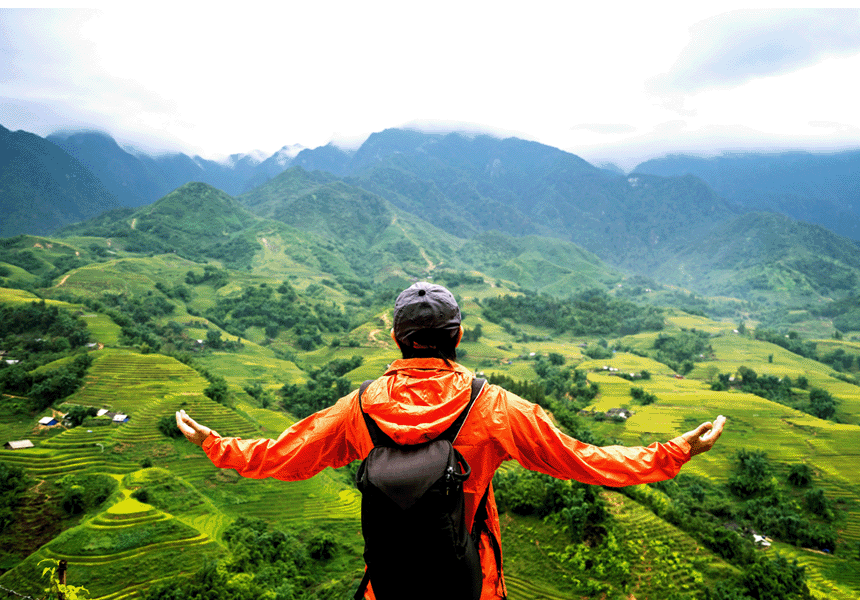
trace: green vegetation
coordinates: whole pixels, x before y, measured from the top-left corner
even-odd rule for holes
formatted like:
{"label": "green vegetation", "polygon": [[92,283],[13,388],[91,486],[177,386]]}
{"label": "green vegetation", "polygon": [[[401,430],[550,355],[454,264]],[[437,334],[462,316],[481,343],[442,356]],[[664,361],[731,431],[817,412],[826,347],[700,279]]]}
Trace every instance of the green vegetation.
{"label": "green vegetation", "polygon": [[8,525],[14,521],[15,510],[21,501],[30,481],[25,472],[22,468],[0,462],[0,532],[2,532]]}
{"label": "green vegetation", "polygon": [[660,311],[652,307],[643,307],[630,302],[612,298],[605,292],[597,290],[587,290],[565,301],[542,295],[501,296],[488,299],[484,304],[483,317],[495,323],[501,323],[503,319],[549,328],[557,334],[569,332],[575,335],[630,335],[645,331],[657,331],[663,329],[663,317]]}
{"label": "green vegetation", "polygon": [[674,335],[660,334],[654,342],[653,348],[656,352],[654,357],[657,361],[667,365],[677,372],[685,375],[694,369],[694,362],[700,362],[711,356],[713,349],[709,343],[710,335],[704,332],[693,331],[683,331]]}
{"label": "green vegetation", "polygon": [[48,305],[42,301],[10,306],[0,306],[0,345],[6,358],[0,364],[0,392],[30,397],[30,408],[34,411],[41,411],[57,401],[70,395],[80,386],[93,358],[82,351],[84,346],[90,339],[85,322],[54,305]]}
{"label": "green vegetation", "polygon": [[317,411],[330,406],[353,389],[351,382],[343,376],[347,373],[359,367],[363,361],[362,357],[355,356],[348,360],[340,359],[331,362],[323,367],[310,372],[309,379],[305,385],[286,384],[280,391],[284,409],[299,418],[303,418]]}
{"label": "green vegetation", "polygon": [[817,387],[809,388],[807,379],[802,376],[793,382],[789,377],[778,377],[771,375],[765,375],[759,376],[754,370],[742,365],[738,370],[737,377],[730,374],[719,374],[716,382],[711,384],[711,389],[721,391],[734,388],[744,392],[753,394],[808,413],[822,419],[832,419],[836,412],[837,402],[831,394],[825,390]]}
{"label": "green vegetation", "polygon": [[[502,522],[506,577],[511,599],[590,597],[643,600],[797,598],[854,599],[860,591],[860,496],[853,450],[860,420],[859,345],[836,324],[852,305],[828,315],[805,304],[767,316],[759,300],[705,297],[636,277],[622,279],[592,254],[561,240],[483,232],[467,241],[432,228],[398,208],[407,201],[390,194],[377,196],[320,174],[293,172],[241,200],[261,217],[203,187],[188,188],[154,207],[114,213],[69,233],[111,235],[50,240],[26,237],[4,245],[0,276],[18,289],[1,289],[0,429],[8,440],[31,439],[35,448],[0,451],[1,586],[35,597],[45,590],[39,561],[68,559],[71,580],[103,600],[143,598],[341,598],[350,596],[362,574],[359,500],[346,470],[325,471],[309,481],[248,480],[214,468],[199,450],[181,439],[172,414],[181,408],[223,435],[276,437],[297,419],[335,402],[398,357],[390,336],[392,299],[410,280],[430,279],[453,287],[465,315],[461,362],[492,382],[542,406],[559,427],[585,442],[638,445],[664,441],[720,413],[729,416],[728,429],[715,451],[692,460],[673,482],[613,490],[562,482],[505,463],[494,481]],[[405,172],[392,169],[377,184],[380,192]],[[40,417],[64,415],[56,427],[37,426]],[[771,549],[756,545],[752,532],[768,536]],[[777,276],[761,269],[761,285]],[[128,416],[127,423],[113,423],[115,412]],[[440,204],[437,216],[456,213]]]}

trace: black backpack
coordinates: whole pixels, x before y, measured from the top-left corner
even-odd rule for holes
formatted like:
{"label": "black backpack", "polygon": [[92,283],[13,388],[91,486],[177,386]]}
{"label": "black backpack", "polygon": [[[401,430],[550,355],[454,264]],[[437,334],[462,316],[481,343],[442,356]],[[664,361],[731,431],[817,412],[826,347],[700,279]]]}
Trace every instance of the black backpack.
{"label": "black backpack", "polygon": [[[374,447],[360,466],[356,476],[357,485],[362,494],[361,521],[365,544],[366,572],[354,598],[361,600],[370,581],[377,600],[480,600],[482,575],[476,540],[483,522],[485,494],[471,533],[466,529],[463,484],[472,471],[463,456],[452,445],[485,383],[484,379],[473,379],[470,402],[452,425],[434,440],[416,445],[399,446],[361,409]],[[372,381],[366,381],[360,388],[358,398],[361,408],[361,395]]]}

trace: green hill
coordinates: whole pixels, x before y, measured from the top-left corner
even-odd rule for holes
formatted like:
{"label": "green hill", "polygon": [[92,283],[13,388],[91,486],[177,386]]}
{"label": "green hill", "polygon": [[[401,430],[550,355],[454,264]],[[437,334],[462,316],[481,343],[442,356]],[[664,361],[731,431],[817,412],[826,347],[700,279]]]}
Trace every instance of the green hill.
{"label": "green hill", "polygon": [[12,132],[0,125],[0,208],[4,217],[0,223],[0,236],[6,237],[24,232],[46,234],[67,223],[90,218],[102,211],[119,207],[119,203],[100,180],[81,163],[54,144],[33,134],[22,131]]}
{"label": "green hill", "polygon": [[852,295],[860,284],[860,246],[825,229],[773,213],[749,213],[726,223],[683,249],[654,270],[655,278],[685,286],[694,286],[706,294],[720,294],[757,299],[780,304],[798,304]]}

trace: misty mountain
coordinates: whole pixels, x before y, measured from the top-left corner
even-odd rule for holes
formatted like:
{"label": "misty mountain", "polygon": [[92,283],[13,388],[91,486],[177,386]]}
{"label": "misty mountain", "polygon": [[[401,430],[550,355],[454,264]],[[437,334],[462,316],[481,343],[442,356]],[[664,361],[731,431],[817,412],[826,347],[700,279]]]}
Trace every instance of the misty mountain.
{"label": "misty mountain", "polygon": [[704,158],[684,155],[674,155],[648,161],[637,166],[634,172],[666,176],[692,174],[707,182],[719,196],[748,210],[767,211],[785,214],[800,220],[822,225],[836,233],[856,240],[860,238],[860,150],[828,154],[813,154],[805,152],[792,152],[768,154],[733,154],[710,158]]}
{"label": "misty mountain", "polygon": [[538,143],[512,138],[502,140],[488,136],[439,135],[399,130],[388,130],[373,134],[353,155],[328,148],[303,151],[297,158],[304,168],[321,168],[336,162],[334,174],[346,174],[345,181],[380,195],[398,207],[418,215],[442,229],[465,238],[481,231],[497,230],[514,235],[544,235],[577,243],[612,264],[645,269],[674,248],[695,239],[715,224],[738,214],[696,177],[627,177],[592,165],[572,154]]}
{"label": "misty mountain", "polygon": [[90,171],[85,165],[51,142],[33,134],[22,131],[12,132],[0,125],[0,211],[3,215],[0,221],[0,236],[7,237],[26,232],[37,234],[48,233],[67,223],[81,221],[107,210],[118,207],[120,203],[103,182]]}
{"label": "misty mountain", "polygon": [[197,157],[193,158],[180,153],[151,156],[141,152],[130,152],[120,147],[112,137],[98,132],[80,132],[68,134],[52,134],[47,138],[68,152],[91,170],[119,200],[123,206],[138,207],[152,203],[178,187],[193,181],[205,182],[231,194],[236,194],[245,190],[246,181],[254,177],[259,161],[251,157],[235,155],[228,164],[224,165]]}
{"label": "misty mountain", "polygon": [[[65,233],[125,237],[128,248],[149,252],[176,251],[190,258],[220,258],[233,264],[247,264],[261,249],[262,229],[278,221],[277,235],[296,240],[311,234],[315,266],[334,273],[376,277],[382,264],[416,277],[439,266],[480,268],[493,276],[526,282],[539,290],[576,285],[566,273],[583,277],[589,258],[569,269],[565,259],[585,251],[601,264],[592,282],[612,280],[606,265],[666,280],[706,294],[731,291],[746,298],[775,299],[843,296],[860,283],[854,276],[856,246],[846,239],[798,221],[745,214],[744,205],[727,201],[697,175],[624,174],[593,166],[573,154],[538,143],[521,140],[389,129],[374,134],[354,153],[329,145],[314,149],[285,148],[266,160],[238,154],[223,164],[179,154],[155,157],[121,148],[108,135],[87,133],[51,137],[68,151],[63,160],[86,165],[101,178],[106,196],[117,195],[136,209],[169,197],[176,207],[172,216],[151,224],[149,213],[115,210]],[[195,189],[201,198],[215,198],[238,218],[237,206],[245,211],[238,229],[216,225],[198,235],[169,233],[185,220],[207,223],[213,218],[195,201],[182,200]],[[850,211],[852,155],[846,152],[841,163],[827,162],[819,181],[836,181],[842,209]],[[507,248],[515,237],[531,240],[502,261],[487,243],[496,234],[503,234]],[[793,175],[797,193],[823,198],[824,187],[814,182],[802,187]],[[19,158],[13,170],[5,160],[6,171],[39,172],[43,167]],[[56,154],[63,150],[46,140],[30,135],[30,143],[49,144]],[[206,187],[185,188],[189,181],[206,182]],[[814,203],[806,208],[813,213],[821,207]],[[227,237],[208,239],[219,230]],[[810,155],[796,155],[806,165]],[[773,241],[787,235],[783,244]]]}

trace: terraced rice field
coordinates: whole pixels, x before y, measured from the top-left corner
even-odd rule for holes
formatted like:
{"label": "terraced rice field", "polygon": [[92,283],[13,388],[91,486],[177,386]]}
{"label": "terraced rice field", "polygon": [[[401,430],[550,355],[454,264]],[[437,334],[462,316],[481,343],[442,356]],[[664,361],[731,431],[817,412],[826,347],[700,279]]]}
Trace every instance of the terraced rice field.
{"label": "terraced rice field", "polygon": [[[674,589],[694,589],[697,578],[700,582],[704,576],[694,567],[694,562],[707,563],[711,572],[734,572],[734,568],[702,546],[692,537],[658,517],[652,512],[636,502],[616,492],[604,492],[610,512],[621,526],[624,538],[641,550],[640,561],[631,565],[631,569],[639,578],[639,585],[650,587],[647,579],[652,572],[652,562],[656,560],[660,562],[659,575],[672,582]],[[668,561],[661,554],[671,556]]]}
{"label": "terraced rice field", "polygon": [[856,563],[847,561],[837,556],[828,555],[820,552],[801,549],[785,544],[775,543],[769,552],[777,552],[805,567],[807,576],[807,583],[811,591],[820,598],[825,598],[829,600],[856,600],[860,595],[860,573],[853,567]]}
{"label": "terraced rice field", "polygon": [[45,559],[67,560],[69,567],[69,582],[77,585],[84,584],[94,599],[114,599],[139,596],[148,589],[154,579],[162,578],[167,564],[180,565],[183,572],[190,573],[199,568],[207,556],[215,556],[221,552],[219,545],[211,538],[170,515],[128,497],[128,490],[124,490],[122,500],[80,525],[65,532],[31,556],[4,578],[4,583],[15,589],[27,589],[31,582],[39,580],[40,569],[38,562]]}
{"label": "terraced rice field", "polygon": [[359,520],[359,495],[339,474],[325,472],[308,481],[289,483],[273,480],[255,481],[239,478],[234,472],[217,470],[202,453],[182,440],[175,442],[182,452],[169,452],[160,462],[197,494],[196,498],[178,498],[169,513],[129,498],[130,491],[150,482],[137,461],[126,456],[126,449],[136,449],[137,457],[147,455],[147,449],[174,445],[157,430],[158,420],[182,408],[223,435],[259,437],[261,423],[273,438],[292,422],[282,414],[253,408],[252,421],[207,398],[202,392],[208,383],[192,369],[168,357],[111,350],[98,352],[84,386],[66,402],[128,414],[128,423],[73,428],[41,442],[36,448],[16,451],[0,450],[0,460],[22,466],[35,478],[55,479],[67,474],[87,471],[126,476],[121,499],[81,525],[64,533],[2,578],[14,589],[28,589],[28,582],[39,581],[37,562],[45,558],[65,558],[75,582],[84,582],[95,599],[114,600],[140,597],[154,580],[197,571],[205,557],[223,552],[218,540],[224,529],[239,515],[262,517],[281,526],[322,520]]}
{"label": "terraced rice field", "polygon": [[567,600],[571,597],[567,595],[561,595],[557,592],[546,588],[532,581],[505,573],[505,582],[509,600]]}

